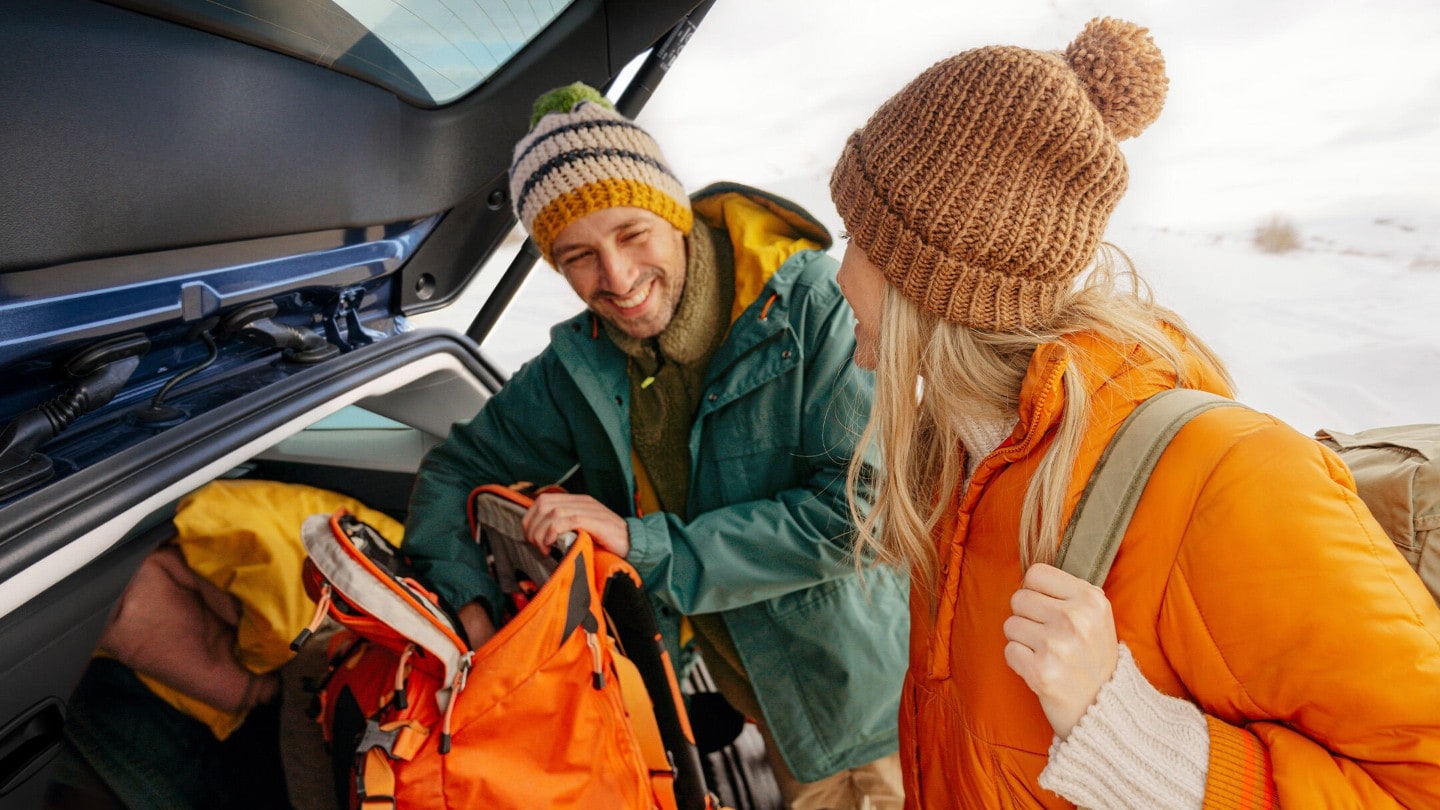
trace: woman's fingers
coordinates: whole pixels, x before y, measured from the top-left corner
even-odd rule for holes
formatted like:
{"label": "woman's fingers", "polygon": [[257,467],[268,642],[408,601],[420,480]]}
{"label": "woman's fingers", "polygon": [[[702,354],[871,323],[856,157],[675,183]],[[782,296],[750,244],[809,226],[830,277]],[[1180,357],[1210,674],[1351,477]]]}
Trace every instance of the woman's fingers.
{"label": "woman's fingers", "polygon": [[1043,647],[1047,632],[1045,624],[1020,615],[1012,615],[1003,623],[1003,631],[1007,641],[1020,644],[1033,651],[1038,650]]}
{"label": "woman's fingers", "polygon": [[1006,638],[1005,661],[1036,694],[1056,733],[1066,737],[1113,672],[1117,643],[1110,603],[1102,590],[1049,565],[1038,564],[1027,570],[1022,587],[1011,596],[1012,615],[1006,619],[1003,629]]}
{"label": "woman's fingers", "polygon": [[1011,597],[1012,613],[1050,627],[1054,633],[1064,633],[1087,639],[1099,636],[1113,635],[1113,620],[1108,599],[1101,589],[1051,566],[1038,563],[1027,572],[1022,585]]}
{"label": "woman's fingers", "polygon": [[1010,604],[1013,615],[1024,617],[1043,624],[1054,621],[1063,608],[1063,601],[1051,595],[1032,589],[1025,584],[1011,596]]}
{"label": "woman's fingers", "polygon": [[1059,599],[1075,598],[1088,592],[1101,590],[1086,581],[1051,565],[1043,563],[1036,563],[1028,568],[1024,576],[1023,587],[1036,592]]}
{"label": "woman's fingers", "polygon": [[1032,648],[1020,642],[1011,640],[1007,643],[1004,649],[1004,659],[1011,670],[1021,677],[1033,692],[1038,692],[1037,685],[1031,680],[1035,669],[1035,652]]}
{"label": "woman's fingers", "polygon": [[1018,616],[1012,616],[1005,621],[1003,628],[1007,643],[1005,652],[1007,663],[1038,694],[1047,694],[1063,687],[1073,674],[1075,666],[1084,658],[1081,640],[1074,635],[1056,631],[1055,627]]}

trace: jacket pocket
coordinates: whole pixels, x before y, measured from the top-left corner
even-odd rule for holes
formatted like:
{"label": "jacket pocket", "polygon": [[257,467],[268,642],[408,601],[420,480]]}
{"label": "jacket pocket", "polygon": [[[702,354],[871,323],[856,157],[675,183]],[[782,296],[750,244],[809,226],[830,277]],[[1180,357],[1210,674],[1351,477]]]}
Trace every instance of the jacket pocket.
{"label": "jacket pocket", "polygon": [[[864,749],[877,756],[893,752],[900,691],[908,658],[908,609],[891,582],[872,580],[868,595],[857,578],[849,575],[773,600],[767,606],[771,643],[747,657],[747,667],[766,670],[769,691],[760,698],[768,713],[787,717],[786,730],[803,729],[810,739],[791,739],[793,746],[810,747],[816,762],[839,762]],[[772,732],[779,734],[780,719],[772,716]]]}

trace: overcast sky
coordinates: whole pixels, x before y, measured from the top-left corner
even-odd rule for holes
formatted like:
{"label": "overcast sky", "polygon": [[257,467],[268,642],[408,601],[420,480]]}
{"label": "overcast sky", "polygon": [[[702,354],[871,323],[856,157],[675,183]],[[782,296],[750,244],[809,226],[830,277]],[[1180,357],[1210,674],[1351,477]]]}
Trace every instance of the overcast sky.
{"label": "overcast sky", "polygon": [[1132,167],[1132,187],[1116,219],[1176,227],[1249,226],[1271,211],[1302,219],[1343,214],[1405,215],[1440,224],[1440,4],[1432,0],[1382,0],[1364,3],[1335,0],[1113,0],[1005,0],[719,0],[640,119],[658,136],[691,188],[722,178],[780,187],[816,209],[827,206],[823,183],[848,132],[860,125],[875,107],[934,61],[967,48],[993,43],[1060,50],[1095,16],[1123,17],[1149,27],[1166,57],[1172,87],[1161,119],[1124,147]]}
{"label": "overcast sky", "polygon": [[[674,168],[691,191],[717,179],[744,182],[790,197],[838,231],[840,224],[828,196],[828,177],[845,138],[883,101],[933,62],[970,47],[996,43],[1061,50],[1093,16],[1117,16],[1148,26],[1166,57],[1171,84],[1165,111],[1146,132],[1122,145],[1131,166],[1131,186],[1112,222],[1110,239],[1128,252],[1163,302],[1179,311],[1228,360],[1242,399],[1309,432],[1322,427],[1355,430],[1385,424],[1440,422],[1440,377],[1416,372],[1440,364],[1440,69],[1440,1],[1382,0],[1375,2],[1252,0],[1072,2],[1032,0],[719,0],[638,120],[656,135]],[[486,349],[512,370],[545,344],[547,326],[581,307],[557,274],[541,267],[503,321],[506,340]],[[1299,225],[1305,248],[1282,255],[1260,253],[1249,240],[1253,228],[1274,213]]]}

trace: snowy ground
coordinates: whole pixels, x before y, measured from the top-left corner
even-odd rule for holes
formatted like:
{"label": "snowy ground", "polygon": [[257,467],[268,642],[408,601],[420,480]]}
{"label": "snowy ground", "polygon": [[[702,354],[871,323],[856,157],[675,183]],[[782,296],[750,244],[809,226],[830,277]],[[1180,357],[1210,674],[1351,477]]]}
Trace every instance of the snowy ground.
{"label": "snowy ground", "polygon": [[[1276,415],[1307,433],[1321,427],[1350,432],[1381,425],[1440,422],[1440,291],[1440,254],[1408,233],[1387,233],[1387,227],[1370,222],[1318,223],[1304,227],[1313,234],[1302,249],[1276,256],[1255,250],[1250,233],[1188,232],[1169,230],[1112,229],[1111,241],[1124,245],[1161,300],[1179,312],[1229,364],[1243,402]],[[1387,238],[1367,249],[1367,237]]]}
{"label": "snowy ground", "polygon": [[[1014,0],[1010,2],[959,0],[719,0],[639,120],[658,137],[678,175],[692,189],[720,179],[749,183],[796,200],[837,231],[840,223],[828,198],[827,179],[844,138],[883,100],[935,60],[973,46],[998,43],[1061,49],[1091,16],[1119,16],[1148,25],[1165,54],[1172,87],[1164,114],[1148,131],[1125,145],[1133,177],[1107,238],[1127,251],[1163,302],[1180,312],[1229,361],[1243,400],[1310,433],[1321,427],[1352,431],[1376,425],[1440,421],[1440,48],[1440,7],[1429,0],[1381,0],[1366,5],[1333,0],[1218,0],[1203,4],[1150,0]],[[512,370],[544,344],[547,327],[581,306],[556,274],[541,266],[499,326],[505,342],[484,348]],[[1276,214],[1295,225],[1302,247],[1284,254],[1263,254],[1251,240],[1258,224]],[[476,308],[462,303],[452,314],[417,318],[417,324],[464,328]],[[493,283],[509,260],[506,251],[481,276]]]}

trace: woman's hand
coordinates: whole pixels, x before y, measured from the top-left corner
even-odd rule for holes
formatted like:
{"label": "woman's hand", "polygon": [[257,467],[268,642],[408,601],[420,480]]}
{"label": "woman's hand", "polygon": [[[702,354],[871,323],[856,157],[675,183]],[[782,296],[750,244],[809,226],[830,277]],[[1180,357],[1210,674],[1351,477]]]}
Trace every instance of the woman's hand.
{"label": "woman's hand", "polygon": [[1012,614],[1004,624],[1006,662],[1036,694],[1054,732],[1064,740],[1095,700],[1102,686],[1110,680],[1116,667],[1118,644],[1110,603],[1101,589],[1048,564],[1035,564],[1027,570],[1021,588],[1011,598]]}
{"label": "woman's hand", "polygon": [[522,520],[522,526],[527,540],[544,553],[548,553],[563,535],[569,532],[583,530],[589,533],[596,544],[623,558],[627,556],[630,548],[627,525],[624,519],[592,497],[587,495],[551,492],[539,495]]}

